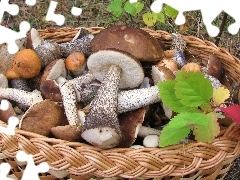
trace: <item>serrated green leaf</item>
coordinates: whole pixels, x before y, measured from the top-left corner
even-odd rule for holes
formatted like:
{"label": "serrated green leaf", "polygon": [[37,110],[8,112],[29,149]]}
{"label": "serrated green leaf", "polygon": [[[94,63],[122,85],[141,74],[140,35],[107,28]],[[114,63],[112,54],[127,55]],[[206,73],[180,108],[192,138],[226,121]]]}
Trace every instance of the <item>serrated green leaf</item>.
{"label": "serrated green leaf", "polygon": [[124,9],[125,11],[133,16],[134,16],[142,10],[144,6],[144,4],[139,2],[131,3],[128,1],[124,4]]}
{"label": "serrated green leaf", "polygon": [[215,112],[213,112],[208,114],[202,113],[181,113],[177,115],[173,118],[170,121],[163,129],[160,134],[159,145],[160,147],[164,147],[170,145],[176,144],[184,138],[189,134],[190,130],[193,130],[194,136],[195,134],[195,139],[199,142],[204,142],[209,143],[219,134],[220,130],[220,128],[217,122],[217,120]]}
{"label": "serrated green leaf", "polygon": [[194,136],[195,134],[195,139],[199,142],[211,143],[214,139],[220,132],[220,127],[217,120],[217,114],[214,112],[210,112],[212,113],[204,114],[204,117],[200,120],[205,123],[203,124],[205,125],[200,124],[200,123],[195,121],[195,125],[193,131]]}
{"label": "serrated green leaf", "polygon": [[121,16],[122,12],[122,0],[114,0],[108,5],[107,10],[107,11],[111,12],[116,18],[119,18]]}
{"label": "serrated green leaf", "polygon": [[163,7],[164,11],[164,12],[166,15],[167,16],[174,19],[177,17],[178,13],[178,11],[172,7],[168,5],[164,5],[164,9]]}
{"label": "serrated green leaf", "polygon": [[211,83],[208,79],[204,77],[203,73],[199,72],[188,72],[179,71],[176,75],[175,94],[182,104],[192,107],[196,107],[200,106],[204,104],[208,104],[213,94],[213,89]]}
{"label": "serrated green leaf", "polygon": [[190,132],[190,131],[194,126],[194,122],[192,121],[199,120],[200,122],[200,124],[204,125],[204,121],[202,124],[200,120],[204,117],[204,114],[202,113],[182,113],[175,116],[170,121],[163,129],[160,134],[159,145],[160,147],[164,147],[170,145],[176,144],[177,143],[187,136]]}
{"label": "serrated green leaf", "polygon": [[175,85],[176,81],[174,80],[170,80],[166,81],[160,82],[158,84],[159,93],[161,97],[163,103],[169,108],[173,111],[176,112],[180,113],[181,112],[190,112],[197,111],[197,109],[195,108],[190,107],[183,104],[180,101],[175,94]]}
{"label": "serrated green leaf", "polygon": [[162,11],[158,13],[157,14],[157,21],[161,22],[161,23],[165,24],[165,17],[163,12]]}
{"label": "serrated green leaf", "polygon": [[152,12],[146,12],[148,13],[144,13],[143,16],[143,20],[144,22],[148,27],[153,26],[154,26],[157,20],[157,14]]}

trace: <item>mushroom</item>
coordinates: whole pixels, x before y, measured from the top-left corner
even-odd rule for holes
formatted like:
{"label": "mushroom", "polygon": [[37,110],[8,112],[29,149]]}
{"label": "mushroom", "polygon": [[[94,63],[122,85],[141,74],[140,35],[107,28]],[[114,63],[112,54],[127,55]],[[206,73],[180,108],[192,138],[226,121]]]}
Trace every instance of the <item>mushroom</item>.
{"label": "mushroom", "polygon": [[84,125],[83,124],[82,138],[94,145],[104,149],[111,148],[117,146],[120,141],[121,134],[118,120],[117,115],[117,110],[118,88],[132,88],[136,87],[140,85],[144,78],[143,68],[137,60],[131,56],[122,52],[113,49],[111,50],[101,50],[92,54],[88,59],[87,64],[89,69],[93,74],[96,79],[102,82],[101,86],[98,90],[96,97],[91,101],[89,114],[87,116]]}
{"label": "mushroom", "polygon": [[8,86],[8,80],[4,74],[0,74],[0,87],[5,88],[9,87]]}
{"label": "mushroom", "polygon": [[211,55],[210,56],[208,61],[206,73],[218,79],[218,80],[222,80],[221,79],[223,73],[223,69],[221,61],[213,54]]}
{"label": "mushroom", "polygon": [[32,78],[36,76],[40,73],[41,67],[41,62],[38,56],[33,50],[29,49],[24,49],[20,51],[19,51],[14,58],[12,65],[13,66],[9,68],[6,73],[6,77],[9,79],[22,78]]}
{"label": "mushroom", "polygon": [[72,41],[64,43],[59,44],[59,45],[61,52],[62,57],[66,58],[68,56],[72,53],[77,51],[82,52],[88,57],[91,53],[90,43],[94,37],[90,32],[85,29],[81,29],[75,36],[72,40]]}
{"label": "mushroom", "polygon": [[[30,88],[28,83],[26,79],[22,78],[18,78],[20,79],[14,79],[10,80],[11,86],[13,88],[26,91],[29,92],[31,92],[31,88]],[[28,107],[29,106],[25,106],[21,104],[17,103],[18,107],[23,110],[26,111]]]}
{"label": "mushroom", "polygon": [[64,59],[56,59],[48,64],[45,68],[43,73],[41,77],[40,84],[40,90],[44,98],[52,100],[57,102],[61,102],[62,100],[61,94],[59,88],[59,83],[64,82],[66,82],[67,72],[65,66]]}
{"label": "mushroom", "polygon": [[160,82],[166,81],[167,80],[171,80],[175,79],[175,76],[171,70],[166,67],[162,66],[157,66],[153,65],[152,68],[152,78],[154,82],[155,86],[156,85]]}
{"label": "mushroom", "polygon": [[159,135],[150,135],[146,136],[143,140],[143,143],[144,147],[155,148],[159,146]]}
{"label": "mushroom", "polygon": [[40,36],[38,32],[35,28],[31,28],[30,33],[27,34],[27,43],[26,48],[29,49],[34,49],[44,41],[44,39]]}
{"label": "mushroom", "polygon": [[64,112],[62,108],[55,102],[52,101],[48,99],[44,100],[36,103],[30,106],[29,108],[22,117],[19,124],[20,129],[27,131],[33,132],[39,134],[46,136],[49,136],[51,132],[51,128],[54,127],[61,125],[65,125],[66,124],[66,120],[64,120]]}
{"label": "mushroom", "polygon": [[162,59],[163,57],[163,51],[157,40],[155,38],[145,31],[139,28],[131,27],[133,26],[121,25],[115,25],[117,26],[112,26],[100,31],[94,38],[91,42],[90,46],[93,52],[95,52],[101,50],[112,48],[127,52],[137,58],[138,60],[143,61],[157,61]]}
{"label": "mushroom", "polygon": [[121,133],[122,135],[121,140],[118,146],[118,147],[123,148],[127,148],[131,146],[132,146],[136,139],[140,128],[141,127],[145,117],[146,109],[144,108],[139,108],[139,109],[125,113],[120,114],[119,117],[119,121]]}
{"label": "mushroom", "polygon": [[165,67],[169,69],[174,73],[172,74],[176,74],[176,73],[179,69],[178,70],[178,66],[176,62],[177,61],[175,61],[172,59],[161,59],[163,60],[159,61],[155,64],[155,66],[160,67],[161,66]]}
{"label": "mushroom", "polygon": [[90,72],[86,74],[78,77],[68,81],[60,83],[59,85],[59,89],[61,94],[63,105],[68,123],[68,125],[62,126],[52,127],[51,132],[58,138],[70,141],[77,141],[81,140],[81,135],[82,121],[81,115],[78,111],[77,106],[77,96],[74,88],[75,84],[92,82],[93,76]]}
{"label": "mushroom", "polygon": [[7,104],[8,108],[7,106],[7,109],[1,109],[0,107],[0,120],[6,123],[8,123],[9,118],[13,116],[14,116],[15,118],[16,114],[13,108],[11,103],[7,100],[2,100],[1,103],[1,107],[3,103]]}
{"label": "mushroom", "polygon": [[71,53],[66,59],[65,62],[66,69],[70,71],[74,76],[75,77],[83,74],[85,70],[86,66],[86,64],[85,55],[81,52],[75,52]]}
{"label": "mushroom", "polygon": [[[4,74],[5,75],[8,68],[10,68],[12,66],[13,60],[16,54],[17,53],[13,54],[10,54],[8,51],[8,46],[7,44],[4,44],[0,45],[0,74]],[[19,52],[20,51],[26,48],[27,39],[25,38],[20,38],[22,39],[18,39],[17,38],[16,43],[19,48]]]}
{"label": "mushroom", "polygon": [[179,69],[187,63],[186,61],[183,53],[186,47],[186,42],[181,35],[173,33],[172,34],[172,42],[171,49],[175,50],[174,55],[172,59],[176,61],[178,65],[178,67]]}
{"label": "mushroom", "polygon": [[30,106],[35,103],[43,100],[40,92],[36,90],[37,91],[28,92],[26,91],[13,88],[0,88],[0,98],[5,98],[17,102],[26,106]]}
{"label": "mushroom", "polygon": [[150,88],[134,89],[130,90],[124,90],[119,92],[118,95],[118,101],[117,99],[118,105],[118,113],[121,113],[133,110],[135,110],[142,107],[162,101],[161,100],[158,88],[155,84],[155,86],[151,86]]}
{"label": "mushroom", "polygon": [[181,68],[181,71],[190,72],[188,71],[197,72],[201,72],[201,68],[199,64],[194,62],[190,62],[186,64]]}
{"label": "mushroom", "polygon": [[34,49],[34,50],[38,55],[41,61],[41,69],[42,69],[46,66],[51,62],[57,59],[60,59],[61,57],[61,53],[59,45],[57,43],[50,40],[44,40],[42,43],[35,48]]}

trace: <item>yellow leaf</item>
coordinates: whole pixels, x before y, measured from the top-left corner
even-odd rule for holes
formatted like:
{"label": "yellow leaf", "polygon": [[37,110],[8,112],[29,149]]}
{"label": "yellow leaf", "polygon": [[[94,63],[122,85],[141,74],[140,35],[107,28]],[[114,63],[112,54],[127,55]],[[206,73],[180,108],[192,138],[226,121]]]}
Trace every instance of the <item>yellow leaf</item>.
{"label": "yellow leaf", "polygon": [[215,105],[218,106],[225,102],[225,100],[229,98],[230,96],[230,91],[226,88],[222,86],[223,87],[220,87],[214,90],[213,95],[213,100]]}
{"label": "yellow leaf", "polygon": [[146,12],[148,13],[144,13],[143,16],[143,20],[145,24],[149,27],[154,26],[157,21],[157,14],[152,12]]}

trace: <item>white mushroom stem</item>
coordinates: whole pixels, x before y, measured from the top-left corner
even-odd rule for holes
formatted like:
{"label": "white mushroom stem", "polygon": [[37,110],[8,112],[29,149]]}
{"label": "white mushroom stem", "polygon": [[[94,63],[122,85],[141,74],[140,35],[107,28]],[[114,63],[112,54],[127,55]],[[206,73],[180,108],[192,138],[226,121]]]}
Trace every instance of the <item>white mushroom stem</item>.
{"label": "white mushroom stem", "polygon": [[[129,90],[121,91],[118,94],[118,114],[134,110],[138,109],[142,107],[156,103],[161,101],[161,100],[158,88],[157,86],[152,86],[149,88],[145,88]],[[80,96],[85,94],[83,94],[78,90],[80,90],[79,87],[77,92]],[[86,107],[87,110],[90,107]]]}
{"label": "white mushroom stem", "polygon": [[117,97],[118,87],[120,79],[121,69],[116,65],[112,65],[109,69],[102,82],[102,84],[98,91],[97,96],[91,101],[89,114],[87,116],[83,128],[82,138],[90,143],[95,145],[101,148],[111,148],[115,146],[119,143],[121,135],[120,127],[117,115]]}
{"label": "white mushroom stem", "polygon": [[0,98],[4,98],[7,99],[12,100],[26,106],[30,106],[38,102],[43,100],[42,95],[41,97],[41,92],[39,91],[28,92],[26,91],[13,88],[0,88]]}
{"label": "white mushroom stem", "polygon": [[139,129],[137,136],[140,137],[145,137],[149,135],[159,135],[160,134],[160,130],[158,129],[153,128],[145,126],[141,126]]}
{"label": "white mushroom stem", "polygon": [[64,82],[59,84],[59,88],[62,98],[64,108],[67,119],[68,119],[69,125],[74,126],[81,126],[81,124],[78,118],[76,103],[77,103],[75,91],[72,83],[70,82]]}
{"label": "white mushroom stem", "polygon": [[92,81],[94,79],[92,74],[91,73],[87,73],[87,74],[78,77],[68,81],[64,81],[64,80],[59,84],[59,88],[62,98],[63,104],[67,118],[69,122],[69,125],[74,125],[78,126],[82,125],[82,124],[79,119],[78,115],[78,111],[76,106],[77,102],[77,97],[75,89],[75,84],[83,83],[87,83]]}
{"label": "white mushroom stem", "polygon": [[121,113],[134,110],[145,106],[159,102],[160,102],[161,98],[160,97],[159,91],[157,86],[153,86],[149,88],[136,89],[124,91],[122,91],[119,93],[118,94],[118,113]]}

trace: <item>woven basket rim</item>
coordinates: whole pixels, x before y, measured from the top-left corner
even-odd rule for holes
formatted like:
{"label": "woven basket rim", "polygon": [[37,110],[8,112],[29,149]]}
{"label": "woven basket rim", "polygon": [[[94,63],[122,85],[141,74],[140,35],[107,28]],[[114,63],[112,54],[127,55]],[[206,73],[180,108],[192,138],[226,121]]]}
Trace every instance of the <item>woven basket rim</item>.
{"label": "woven basket rim", "polygon": [[[232,123],[227,129],[221,131],[220,135],[211,143],[192,143],[175,145],[163,148],[143,148],[139,149],[129,148],[117,148],[105,150],[100,149],[87,144],[76,142],[69,142],[64,140],[53,138],[49,138],[38,134],[17,129],[14,136],[4,134],[0,134],[1,138],[0,144],[3,154],[9,158],[15,158],[16,154],[18,150],[23,150],[28,153],[33,155],[35,163],[48,162],[52,169],[56,171],[64,170],[71,174],[82,176],[90,174],[97,177],[112,177],[133,178],[142,177],[146,178],[172,176],[181,176],[189,174],[199,170],[203,171],[214,167],[227,160],[233,161],[240,153],[240,128],[236,123]],[[213,43],[209,41],[200,39],[193,36],[183,36],[187,43],[187,51],[192,54],[200,53],[201,58],[206,59],[212,53],[216,55],[223,63],[224,69],[227,69],[228,73],[232,77],[236,84],[240,84],[240,61],[237,57],[233,56],[226,50],[218,47]],[[79,29],[84,28],[95,34],[99,33],[104,27],[80,27],[74,28],[65,27],[61,28],[51,28],[38,30],[41,36],[45,39],[50,39],[59,43],[69,41],[75,36]],[[147,28],[141,28],[168,45],[171,41],[171,34],[165,31],[159,30],[154,30]],[[0,126],[7,127],[4,122],[0,121]],[[183,169],[183,163],[185,164]]]}

